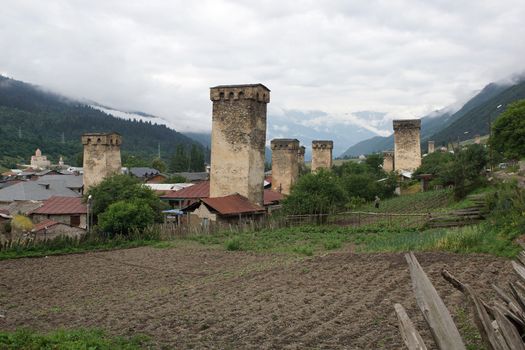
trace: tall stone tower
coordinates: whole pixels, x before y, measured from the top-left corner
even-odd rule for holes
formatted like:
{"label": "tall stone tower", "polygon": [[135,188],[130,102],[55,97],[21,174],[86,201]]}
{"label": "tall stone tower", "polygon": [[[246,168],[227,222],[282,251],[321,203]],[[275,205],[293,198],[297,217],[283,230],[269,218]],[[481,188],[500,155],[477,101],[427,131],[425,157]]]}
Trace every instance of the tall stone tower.
{"label": "tall stone tower", "polygon": [[298,159],[299,149],[299,141],[296,139],[275,139],[271,141],[272,159],[272,190],[279,192],[286,195],[290,194],[292,185],[294,184],[298,177],[299,173],[299,164]]}
{"label": "tall stone tower", "polygon": [[394,152],[392,151],[387,151],[383,152],[383,170],[386,172],[390,172],[394,171],[395,166],[394,157]]}
{"label": "tall stone tower", "polygon": [[315,171],[320,168],[331,169],[332,165],[332,159],[333,141],[327,140],[313,140],[312,143],[312,155],[311,170]]}
{"label": "tall stone tower", "polygon": [[305,165],[305,146],[300,146],[298,150],[298,158],[299,170],[301,170]]}
{"label": "tall stone tower", "polygon": [[428,149],[427,154],[430,154],[435,152],[435,142],[433,141],[428,141]]}
{"label": "tall stone tower", "polygon": [[98,184],[105,178],[114,174],[119,174],[121,171],[121,158],[120,147],[122,140],[120,135],[115,132],[110,133],[86,133],[82,135],[82,143],[84,148],[83,159],[83,176],[84,192],[90,189],[89,188]]}
{"label": "tall stone tower", "polygon": [[394,135],[395,169],[397,171],[413,171],[421,165],[421,152],[420,137],[421,119],[415,119],[413,120],[394,120],[393,123]]}
{"label": "tall stone tower", "polygon": [[241,194],[256,204],[263,205],[264,170],[267,110],[267,104],[270,100],[270,90],[262,84],[252,84],[250,85],[228,85],[212,87],[210,91],[210,98],[213,102],[210,189],[210,197],[219,197],[237,193]]}

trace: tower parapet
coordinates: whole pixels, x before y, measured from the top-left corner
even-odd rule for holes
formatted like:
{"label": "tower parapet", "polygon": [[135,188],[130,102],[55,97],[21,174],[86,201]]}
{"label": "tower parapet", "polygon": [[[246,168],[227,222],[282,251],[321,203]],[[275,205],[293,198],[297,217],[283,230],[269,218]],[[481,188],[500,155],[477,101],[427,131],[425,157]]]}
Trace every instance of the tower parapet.
{"label": "tower parapet", "polygon": [[272,190],[288,195],[290,193],[292,185],[296,182],[299,174],[299,167],[298,156],[300,148],[298,139],[275,139],[271,141],[272,159]]}
{"label": "tower parapet", "polygon": [[421,148],[420,139],[421,119],[413,119],[411,120],[394,120],[393,124],[394,133],[395,171],[413,171],[421,165]]}
{"label": "tower parapet", "polygon": [[311,170],[314,171],[321,168],[331,169],[332,165],[332,159],[333,141],[329,140],[313,140],[312,143],[312,161]]}
{"label": "tower parapet", "polygon": [[267,112],[267,104],[270,100],[270,90],[262,84],[248,84],[244,85],[222,85],[210,88],[210,98],[213,103],[212,128],[211,168],[210,179],[210,197],[219,197],[238,193],[244,196],[254,203],[263,205],[264,170]]}
{"label": "tower parapet", "polygon": [[390,172],[394,171],[395,167],[394,156],[394,151],[384,151],[383,154],[383,170],[386,172]]}
{"label": "tower parapet", "polygon": [[109,133],[84,133],[81,138],[84,149],[83,156],[83,173],[84,191],[100,183],[105,178],[121,172],[121,157],[120,148],[122,141],[121,135],[115,132]]}

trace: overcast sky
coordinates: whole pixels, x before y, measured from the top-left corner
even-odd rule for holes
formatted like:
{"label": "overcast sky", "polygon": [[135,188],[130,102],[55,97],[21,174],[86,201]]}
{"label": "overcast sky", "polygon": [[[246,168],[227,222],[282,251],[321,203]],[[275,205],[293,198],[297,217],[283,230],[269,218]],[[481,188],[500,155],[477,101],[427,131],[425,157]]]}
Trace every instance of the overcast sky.
{"label": "overcast sky", "polygon": [[191,1],[33,0],[0,0],[0,73],[16,79],[38,84],[71,96],[90,99],[116,108],[145,111],[168,119],[181,130],[209,130],[211,126],[211,105],[208,87],[220,84],[263,83],[272,90],[269,111],[277,116],[291,110],[327,112],[329,118],[344,119],[346,113],[361,111],[385,112],[389,117],[414,118],[462,99],[491,82],[525,70],[525,0],[441,0],[389,0],[247,1]]}

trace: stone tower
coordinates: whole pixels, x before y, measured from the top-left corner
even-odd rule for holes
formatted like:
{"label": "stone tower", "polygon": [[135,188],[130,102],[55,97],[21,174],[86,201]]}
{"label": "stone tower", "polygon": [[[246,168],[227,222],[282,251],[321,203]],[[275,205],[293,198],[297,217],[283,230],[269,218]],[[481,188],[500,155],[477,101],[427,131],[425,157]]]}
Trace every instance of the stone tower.
{"label": "stone tower", "polygon": [[272,159],[272,190],[279,192],[286,195],[290,194],[292,185],[294,184],[298,177],[299,173],[299,163],[298,159],[299,149],[299,141],[296,139],[275,139],[271,141]]}
{"label": "stone tower", "polygon": [[394,152],[392,151],[387,151],[383,152],[383,170],[386,172],[390,172],[394,171],[395,167],[394,156]]}
{"label": "stone tower", "polygon": [[300,170],[304,167],[305,163],[305,146],[300,146],[298,150],[298,158],[299,170]]}
{"label": "stone tower", "polygon": [[84,148],[83,159],[83,176],[84,192],[90,189],[89,188],[98,184],[105,178],[114,174],[119,174],[121,171],[121,158],[120,147],[122,140],[120,135],[115,132],[110,133],[86,133],[82,135],[82,143]]}
{"label": "stone tower", "polygon": [[251,85],[228,85],[212,87],[210,91],[210,98],[213,103],[212,126],[211,168],[210,181],[210,197],[220,197],[237,193],[242,195],[252,202],[263,206],[264,173],[267,108],[267,104],[270,100],[270,90],[262,84],[253,84]]}
{"label": "stone tower", "polygon": [[435,152],[435,142],[433,141],[428,141],[428,149],[427,154],[430,154]]}
{"label": "stone tower", "polygon": [[394,133],[395,171],[413,171],[421,165],[421,152],[420,137],[421,119],[415,119],[413,120],[394,120],[393,124]]}
{"label": "stone tower", "polygon": [[320,168],[331,169],[332,165],[332,159],[333,141],[325,140],[313,140],[312,143],[312,155],[311,170],[315,171]]}

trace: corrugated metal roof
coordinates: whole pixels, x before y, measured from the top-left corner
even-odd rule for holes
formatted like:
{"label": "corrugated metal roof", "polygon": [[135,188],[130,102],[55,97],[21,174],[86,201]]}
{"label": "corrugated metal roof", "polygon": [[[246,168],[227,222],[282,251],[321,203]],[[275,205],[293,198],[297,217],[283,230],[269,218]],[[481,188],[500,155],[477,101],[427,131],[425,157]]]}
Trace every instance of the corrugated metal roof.
{"label": "corrugated metal roof", "polygon": [[[24,181],[0,190],[0,202],[4,202],[32,200],[46,200],[53,196],[74,197],[80,197],[79,193],[72,190],[66,186],[66,182],[62,181],[46,181],[46,183],[39,183],[36,181]],[[59,175],[62,177],[66,177],[68,175]]]}
{"label": "corrugated metal roof", "polygon": [[209,197],[210,189],[210,181],[202,181],[196,183],[193,185],[182,189],[178,191],[174,191],[168,192],[161,197],[164,199],[196,199],[205,198]]}
{"label": "corrugated metal roof", "polygon": [[[203,181],[191,186],[187,187],[178,191],[174,191],[168,192],[161,196],[161,198],[166,199],[177,199],[181,200],[188,199],[198,199],[209,198],[210,188],[210,181]],[[264,205],[276,204],[285,198],[282,194],[275,191],[268,189],[264,189]]]}
{"label": "corrugated metal roof", "polygon": [[51,227],[59,224],[60,223],[52,220],[45,220],[41,222],[36,224],[35,224],[32,230],[32,232],[38,232]]}
{"label": "corrugated metal roof", "polygon": [[265,189],[264,192],[264,206],[274,204],[280,203],[279,202],[284,199],[284,195],[278,192],[274,191],[270,189]]}
{"label": "corrugated metal roof", "polygon": [[53,215],[72,214],[87,214],[87,206],[82,203],[82,198],[61,197],[55,196],[45,201],[43,206],[33,211],[32,214],[49,214]]}
{"label": "corrugated metal roof", "polygon": [[238,194],[234,194],[227,196],[221,197],[207,198],[203,198],[202,201],[205,205],[211,208],[216,211],[221,215],[227,216],[243,214],[255,214],[265,212],[264,208],[252,203],[246,198]]}

